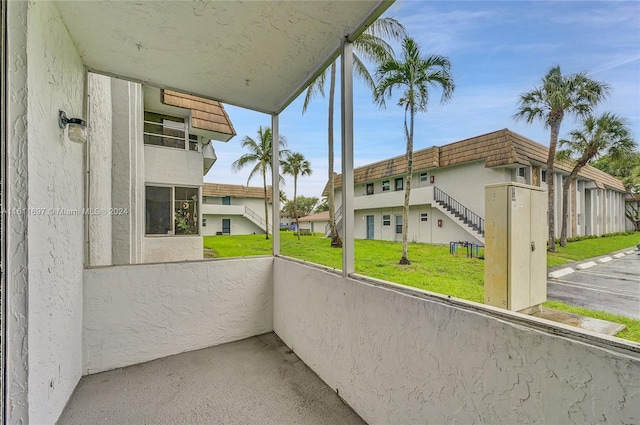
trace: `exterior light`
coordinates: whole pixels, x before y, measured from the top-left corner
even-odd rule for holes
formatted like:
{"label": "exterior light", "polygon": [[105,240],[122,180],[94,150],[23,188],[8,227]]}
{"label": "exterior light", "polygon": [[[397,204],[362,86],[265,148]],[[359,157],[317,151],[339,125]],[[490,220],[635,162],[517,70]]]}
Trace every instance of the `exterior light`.
{"label": "exterior light", "polygon": [[63,129],[68,125],[68,136],[71,141],[78,143],[85,143],[87,140],[87,136],[86,123],[84,120],[77,118],[67,118],[67,117],[64,111],[60,110],[58,123],[60,128]]}

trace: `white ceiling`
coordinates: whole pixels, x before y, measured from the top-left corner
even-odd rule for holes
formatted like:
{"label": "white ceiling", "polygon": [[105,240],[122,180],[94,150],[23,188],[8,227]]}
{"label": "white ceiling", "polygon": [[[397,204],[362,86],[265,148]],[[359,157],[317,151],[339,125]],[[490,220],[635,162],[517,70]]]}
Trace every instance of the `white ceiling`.
{"label": "white ceiling", "polygon": [[341,39],[345,36],[352,38],[362,32],[368,24],[390,6],[391,2],[382,0],[332,1],[227,1],[60,1],[56,4],[86,66],[93,71],[180,91],[267,113],[280,113],[339,52]]}

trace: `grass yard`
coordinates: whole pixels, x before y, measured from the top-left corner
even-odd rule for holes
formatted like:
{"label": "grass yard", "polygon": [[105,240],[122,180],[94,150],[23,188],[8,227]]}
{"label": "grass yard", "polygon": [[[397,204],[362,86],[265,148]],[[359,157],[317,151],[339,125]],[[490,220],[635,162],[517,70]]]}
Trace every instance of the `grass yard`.
{"label": "grass yard", "polygon": [[[355,268],[357,273],[368,276],[472,301],[482,303],[484,299],[484,260],[466,258],[464,250],[455,255],[450,255],[448,246],[431,245],[414,243],[409,245],[409,257],[412,262],[411,266],[401,266],[397,264],[401,256],[401,244],[396,242],[365,240],[355,240]],[[319,234],[303,237],[299,240],[291,232],[281,232],[281,254],[341,270],[342,250],[330,248],[329,241]],[[640,239],[640,233],[635,234],[592,239],[569,243],[565,248],[558,247],[559,252],[547,254],[549,266],[554,265],[559,261],[570,262],[588,258],[635,246]],[[204,245],[214,257],[230,257],[260,255],[267,255],[271,253],[271,240],[265,240],[264,235],[240,235],[236,236],[209,236],[204,238]],[[545,307],[625,324],[628,328],[616,336],[640,343],[640,321],[624,317],[572,306],[560,302],[550,301],[545,303]]]}
{"label": "grass yard", "polygon": [[604,255],[627,248],[634,247],[640,242],[640,232],[630,233],[631,234],[602,237],[591,239],[587,239],[575,242],[569,242],[566,247],[560,247],[559,243],[556,246],[557,252],[553,253],[549,252],[547,255],[547,263],[548,267],[552,267],[586,259]]}

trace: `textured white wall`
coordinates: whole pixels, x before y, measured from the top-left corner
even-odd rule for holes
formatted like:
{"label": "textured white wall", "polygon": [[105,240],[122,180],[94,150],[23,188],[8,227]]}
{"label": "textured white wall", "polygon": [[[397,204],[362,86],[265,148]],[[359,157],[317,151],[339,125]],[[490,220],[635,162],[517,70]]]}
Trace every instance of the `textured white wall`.
{"label": "textured white wall", "polygon": [[159,183],[175,185],[198,186],[202,186],[203,178],[202,174],[203,156],[201,153],[178,149],[158,147],[150,145],[144,145],[145,182],[148,184]]}
{"label": "textured white wall", "polygon": [[[222,219],[230,219],[231,231],[230,235],[264,234],[264,228],[259,226],[247,218],[241,215],[209,215],[207,214],[202,217],[207,220],[207,226],[202,228],[202,235],[207,236],[212,235],[216,235],[216,232],[222,232]],[[269,225],[271,228],[271,221]]]}
{"label": "textured white wall", "polygon": [[[84,217],[80,215],[68,215],[47,213],[26,216],[29,223],[28,251],[29,255],[29,423],[55,423],[81,375],[82,353],[82,275],[84,256]],[[84,204],[84,169],[85,145],[71,142],[57,125],[58,109],[64,110],[68,117],[85,117],[83,111],[85,72],[82,62],[54,4],[50,2],[29,2],[27,47],[28,59],[28,122],[29,140],[28,163],[29,185],[29,208],[52,208],[81,209]]]}
{"label": "textured white wall", "polygon": [[89,265],[112,265],[112,216],[108,213],[112,206],[112,177],[112,113],[111,90],[111,77],[90,73],[88,82],[89,98],[89,110],[88,114],[90,131],[88,144],[89,154],[89,198],[88,209],[101,211],[97,214],[90,215],[86,218],[89,228]]}
{"label": "textured white wall", "polygon": [[112,204],[114,208],[126,209],[131,213],[112,216],[112,263],[117,264],[130,264],[142,262],[142,240],[144,233],[144,167],[143,144],[143,103],[142,88],[140,84],[118,79],[112,79],[111,83],[113,112],[112,117],[113,126],[112,131]]}
{"label": "textured white wall", "polygon": [[530,319],[515,313],[497,313],[497,310],[462,301],[452,301],[403,288],[398,290],[344,278],[331,272],[277,257],[274,264],[274,330],[295,353],[369,423],[557,423],[568,424],[601,423],[637,423],[640,419],[640,359],[637,349],[613,348],[579,341],[533,328],[521,320],[531,321],[544,329],[546,321]]}
{"label": "textured white wall", "polygon": [[[6,264],[3,264],[3,270],[6,274],[6,291],[5,296],[7,312],[5,317],[6,339],[4,344],[6,364],[5,383],[7,392],[6,397],[11,402],[6,405],[7,423],[29,423],[29,395],[28,391],[29,347],[28,334],[29,322],[29,260],[27,239],[29,222],[22,215],[8,214],[3,217],[6,221]],[[7,204],[12,208],[25,209],[29,206],[28,187],[29,182],[28,163],[29,137],[27,76],[28,72],[27,37],[28,2],[6,2],[7,20],[7,54],[6,63],[12,65],[3,70],[2,78],[6,78],[7,97],[2,100],[2,108],[6,115],[6,135],[7,163],[5,188]]]}
{"label": "textured white wall", "polygon": [[[429,205],[414,205],[409,208],[409,228],[408,241],[413,242],[436,244],[448,244],[452,241],[469,241],[479,243],[480,239],[476,236],[475,232],[469,233],[464,228],[464,224],[449,214],[444,213]],[[395,228],[395,215],[402,215],[403,207],[386,208],[363,210],[356,210],[355,215],[355,226],[354,233],[356,239],[366,239],[366,215],[374,215],[374,239],[392,241],[401,239],[396,239]],[[383,226],[382,221],[383,215],[390,215],[391,222],[390,226]],[[421,221],[421,213],[427,213],[427,222]],[[437,227],[437,219],[443,220],[443,227]]]}
{"label": "textured white wall", "polygon": [[183,261],[198,260],[203,259],[203,241],[202,236],[160,236],[156,237],[144,237],[144,263]]}
{"label": "textured white wall", "polygon": [[87,269],[84,273],[84,373],[88,374],[139,363],[166,356],[246,338],[273,330],[273,257],[246,259],[214,260],[184,263],[134,265]]}

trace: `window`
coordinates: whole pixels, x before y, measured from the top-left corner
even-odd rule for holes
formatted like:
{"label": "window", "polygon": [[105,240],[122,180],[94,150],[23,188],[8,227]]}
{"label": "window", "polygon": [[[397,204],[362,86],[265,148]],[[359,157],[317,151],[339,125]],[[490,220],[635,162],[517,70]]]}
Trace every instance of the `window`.
{"label": "window", "polygon": [[403,179],[402,177],[400,178],[396,178],[395,181],[395,190],[398,191],[403,190]]}
{"label": "window", "polygon": [[146,234],[168,234],[172,231],[171,218],[171,206],[172,188],[168,187],[164,187],[146,186]]}
{"label": "window", "polygon": [[148,235],[195,235],[199,233],[198,222],[198,209],[199,189],[192,187],[147,186],[145,195],[146,201],[146,212],[145,233]]}
{"label": "window", "polygon": [[525,177],[525,169],[524,167],[520,167],[519,169],[518,167],[518,173],[517,173],[519,177]]}
{"label": "window", "polygon": [[188,149],[192,151],[198,151],[198,141],[197,136],[188,133],[188,123],[182,118],[144,111],[144,143],[150,145],[182,149]]}
{"label": "window", "polygon": [[420,174],[420,181],[422,182],[426,182],[428,179],[428,174],[425,172],[424,172]]}
{"label": "window", "polygon": [[230,196],[226,196],[222,197],[222,205],[231,205],[231,200]]}
{"label": "window", "polygon": [[391,221],[390,216],[391,215],[383,215],[382,219],[383,225],[384,226],[390,226]]}
{"label": "window", "polygon": [[389,191],[390,189],[390,181],[388,180],[386,180],[382,182],[382,191]]}
{"label": "window", "polygon": [[541,175],[541,180],[544,182],[548,181],[547,180],[547,174],[546,170],[542,170]]}
{"label": "window", "polygon": [[366,186],[366,195],[370,195],[374,194],[374,184],[372,183],[367,183]]}
{"label": "window", "polygon": [[403,219],[402,215],[396,215],[395,218],[395,233],[398,234],[402,234],[402,223]]}
{"label": "window", "polygon": [[420,220],[424,222],[428,221],[428,213],[421,213],[420,216]]}

